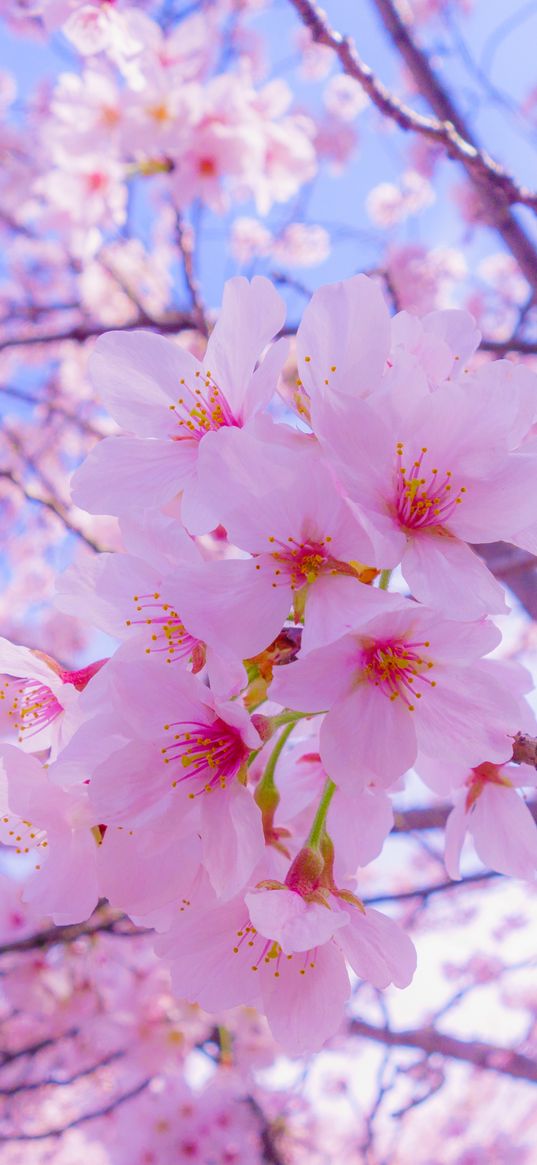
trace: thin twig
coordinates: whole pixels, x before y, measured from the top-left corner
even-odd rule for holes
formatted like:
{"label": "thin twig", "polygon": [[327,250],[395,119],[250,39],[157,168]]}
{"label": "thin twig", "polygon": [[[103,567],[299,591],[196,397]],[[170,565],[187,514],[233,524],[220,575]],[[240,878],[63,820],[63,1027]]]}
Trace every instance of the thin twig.
{"label": "thin twig", "polygon": [[380,18],[417,82],[419,91],[435,112],[437,117],[424,116],[397,99],[362,60],[352,40],[331,28],[323,13],[312,0],[290,0],[315,42],[330,47],[335,53],[344,72],[358,81],[381,114],[396,123],[402,130],[416,133],[443,149],[447,155],[459,162],[478,191],[487,216],[517,260],[524,275],[532,287],[537,287],[537,254],[531,241],[510,210],[512,204],[524,204],[537,212],[537,193],[517,183],[511,175],[485,151],[478,147],[453,103],[441,87],[424,53],[417,48],[405,23],[390,0],[373,0]]}

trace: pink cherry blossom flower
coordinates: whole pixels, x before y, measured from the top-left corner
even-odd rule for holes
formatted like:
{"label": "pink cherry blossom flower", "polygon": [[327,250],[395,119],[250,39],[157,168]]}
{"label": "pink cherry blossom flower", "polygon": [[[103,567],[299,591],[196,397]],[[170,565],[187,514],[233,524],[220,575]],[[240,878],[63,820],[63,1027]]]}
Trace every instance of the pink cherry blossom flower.
{"label": "pink cherry blossom flower", "polygon": [[460,879],[460,856],[466,833],[471,834],[478,857],[487,867],[511,876],[533,880],[537,871],[537,826],[530,811],[516,790],[525,786],[536,786],[536,773],[525,765],[518,770],[513,767],[499,766],[486,762],[471,770],[467,778],[465,789],[460,791],[446,825],[445,842],[445,860],[448,873],[454,879]]}
{"label": "pink cherry blossom flower", "polygon": [[50,657],[0,638],[0,674],[6,677],[0,684],[0,698],[6,710],[8,726],[17,733],[18,743],[30,751],[52,748],[52,760],[74,732],[80,718],[78,710],[78,696],[107,660],[100,660],[81,669],[72,671],[63,668]]}
{"label": "pink cherry blossom flower", "polygon": [[[285,353],[280,344],[273,347],[258,368],[256,364],[270,340],[282,327],[285,305],[266,278],[256,277],[251,284],[241,276],[227,283],[222,312],[210,338],[203,365],[185,349],[151,332],[110,333],[98,339],[90,362],[94,382],[112,416],[126,429],[137,436],[108,438],[99,443],[73,478],[73,496],[76,503],[93,512],[128,512],[162,505],[183,490],[184,521],[188,519],[188,509],[197,502],[197,463],[206,435],[230,427],[242,427],[272,396]],[[205,525],[202,520],[202,533],[218,524],[210,514]]]}
{"label": "pink cherry blossom flower", "polygon": [[485,754],[500,762],[509,758],[521,708],[521,697],[506,690],[502,665],[480,658],[497,644],[500,633],[488,622],[465,624],[442,620],[434,611],[388,595],[384,612],[364,620],[355,631],[309,653],[277,672],[269,691],[271,699],[300,711],[316,713],[329,709],[320,729],[320,752],[327,774],[350,795],[372,781],[386,788],[412,766],[420,754],[435,757],[439,740],[456,763],[477,764]]}
{"label": "pink cherry blossom flower", "polygon": [[502,588],[466,543],[514,539],[525,522],[534,527],[533,480],[537,489],[537,459],[509,449],[509,435],[521,411],[520,399],[498,394],[496,385],[489,391],[483,381],[476,381],[469,392],[457,382],[423,395],[408,383],[406,405],[399,398],[382,397],[382,405],[334,393],[314,402],[314,428],[351,499],[355,502],[375,545],[375,557],[389,568],[399,563],[415,598],[434,606],[439,605],[450,617],[467,619],[506,610]]}
{"label": "pink cherry blossom flower", "polygon": [[325,905],[309,902],[297,892],[286,887],[267,889],[261,887],[224,905],[210,905],[203,890],[157,944],[157,950],[171,960],[173,986],[177,992],[211,1010],[246,1003],[261,1003],[275,1038],[291,1056],[317,1050],[338,1028],[350,990],[345,955],[356,973],[382,988],[392,982],[405,987],[412,978],[416,963],[413,945],[394,922],[373,910],[365,910],[354,903],[334,897]]}
{"label": "pink cherry blossom flower", "polygon": [[202,561],[200,550],[175,519],[157,513],[140,515],[140,520],[134,524],[124,520],[122,524],[123,540],[127,547],[132,546],[134,553],[102,553],[71,566],[60,576],[57,586],[56,605],[63,611],[76,617],[83,611],[85,619],[111,636],[138,645],[140,657],[145,654],[161,658],[167,662],[190,663],[194,671],[200,671],[206,660],[205,644],[186,628],[172,598],[178,590],[174,575],[184,562],[198,564]]}
{"label": "pink cherry blossom flower", "polygon": [[218,651],[233,653],[249,659],[274,641],[293,607],[297,623],[305,617],[304,644],[316,644],[335,637],[347,626],[341,623],[340,610],[370,608],[377,598],[360,580],[360,565],[372,561],[372,546],[320,460],[315,446],[293,434],[289,445],[278,444],[279,431],[275,426],[273,447],[246,431],[229,430],[205,442],[200,458],[207,495],[233,543],[254,557],[186,567],[178,575],[185,621],[196,635],[203,630],[207,640]]}
{"label": "pink cherry blossom flower", "polygon": [[183,820],[185,830],[201,834],[203,845],[202,860],[220,897],[234,895],[245,883],[263,851],[264,843],[260,813],[246,784],[246,762],[251,751],[260,747],[260,738],[245,708],[237,701],[218,701],[198,679],[187,672],[164,668],[155,660],[140,662],[113,661],[109,666],[109,689],[106,709],[82,726],[65,755],[71,764],[83,763],[88,754],[88,730],[111,740],[106,756],[97,755],[91,767],[89,794],[95,816],[103,823],[135,830],[152,825],[161,838],[159,846],[161,853],[167,845],[170,858]]}

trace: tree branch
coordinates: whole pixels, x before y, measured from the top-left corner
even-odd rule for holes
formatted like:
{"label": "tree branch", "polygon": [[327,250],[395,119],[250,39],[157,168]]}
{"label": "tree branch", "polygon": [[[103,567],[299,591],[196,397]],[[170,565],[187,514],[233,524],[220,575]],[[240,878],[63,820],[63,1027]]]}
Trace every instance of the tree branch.
{"label": "tree branch", "polygon": [[478,191],[488,219],[499,232],[508,248],[517,260],[526,279],[533,288],[537,288],[537,253],[530,239],[511,211],[510,204],[521,203],[537,211],[537,193],[519,185],[507,171],[478,146],[450,98],[444,92],[433,71],[425,54],[419,50],[391,0],[372,0],[383,24],[416,80],[421,94],[437,114],[437,119],[421,115],[394,97],[361,59],[352,40],[333,30],[313,0],[290,0],[315,42],[326,45],[334,51],[344,72],[358,81],[382,115],[393,121],[403,130],[417,133],[434,144],[441,146],[448,156],[459,162]]}
{"label": "tree branch", "polygon": [[102,913],[96,913],[85,922],[60,926],[54,926],[23,939],[0,945],[0,955],[44,948],[60,943],[70,943],[81,937],[91,936],[97,933],[107,933],[121,937],[126,936],[131,937],[148,933],[146,929],[134,926],[128,917],[120,912],[114,912],[103,917]]}
{"label": "tree branch", "polygon": [[102,549],[94,540],[72,523],[56,500],[44,498],[28,489],[10,470],[0,470],[0,478],[8,481],[30,502],[40,505],[55,515],[62,523],[68,531],[80,539],[91,549],[98,552]]}
{"label": "tree branch", "polygon": [[[461,163],[469,179],[478,192],[487,221],[498,231],[508,249],[517,261],[523,274],[531,287],[537,290],[537,252],[533,243],[512,212],[511,204],[518,202],[537,210],[537,196],[519,187],[509,174],[482,150],[451,97],[444,89],[434,71],[425,52],[418,47],[411,34],[410,27],[403,19],[394,0],[372,0],[384,27],[413,77],[419,92],[443,124],[450,127],[463,145],[463,149],[452,151],[446,146],[448,154]],[[516,197],[516,190],[521,190],[523,197]]]}
{"label": "tree branch", "polygon": [[512,1049],[478,1041],[465,1041],[440,1032],[433,1028],[425,1028],[413,1030],[393,1031],[388,1028],[379,1028],[359,1019],[351,1020],[350,1030],[353,1034],[388,1046],[414,1048],[422,1051],[428,1055],[440,1055],[484,1069],[537,1083],[537,1062],[529,1057]]}
{"label": "tree branch", "polygon": [[12,1136],[6,1135],[0,1135],[0,1143],[23,1142],[41,1141],[50,1138],[59,1138],[66,1132],[90,1121],[107,1115],[126,1102],[133,1099],[146,1089],[151,1082],[151,1078],[147,1078],[126,1092],[99,1109],[85,1114],[72,1120],[61,1127],[38,1133],[19,1133]]}

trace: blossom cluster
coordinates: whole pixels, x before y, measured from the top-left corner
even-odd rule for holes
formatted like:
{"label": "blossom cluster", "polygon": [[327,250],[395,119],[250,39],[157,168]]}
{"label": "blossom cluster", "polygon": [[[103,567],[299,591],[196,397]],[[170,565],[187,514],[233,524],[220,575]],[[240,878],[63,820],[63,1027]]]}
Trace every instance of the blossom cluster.
{"label": "blossom cluster", "polygon": [[[0,78],[1,138],[9,159],[5,185],[0,187],[0,206],[10,222],[25,229],[29,240],[42,231],[50,244],[59,237],[78,261],[90,262],[106,243],[128,227],[133,185],[150,185],[158,203],[167,200],[175,212],[184,213],[196,202],[221,215],[239,203],[252,203],[259,216],[266,216],[275,203],[287,202],[315,177],[322,160],[347,162],[357,142],[352,122],[364,105],[359,86],[349,79],[334,78],[327,86],[323,113],[309,112],[296,102],[292,89],[282,77],[267,77],[264,42],[227,0],[185,14],[168,28],[151,6],[56,1],[33,5],[29,19],[16,21],[17,12],[9,11],[18,31],[61,33],[78,56],[75,68],[61,72],[32,108],[23,142],[16,139],[17,94],[14,79],[7,74]],[[287,260],[301,264],[304,246],[299,236],[302,223],[292,223],[280,245]],[[320,255],[328,244],[320,227]]]}
{"label": "blossom cluster", "polygon": [[[408,986],[417,963],[413,943],[400,926],[361,900],[359,872],[379,854],[393,825],[392,798],[412,770],[430,789],[455,803],[447,828],[446,865],[456,878],[464,834],[470,830],[482,860],[514,876],[533,877],[537,864],[537,828],[516,789],[536,783],[534,769],[510,767],[515,732],[535,730],[526,694],[533,684],[523,666],[493,656],[502,636],[492,617],[506,612],[504,591],[470,545],[505,540],[532,551],[537,547],[535,418],[535,376],[508,362],[468,366],[480,340],[473,318],[463,311],[436,311],[420,319],[403,312],[391,319],[378,284],[361,275],[315,292],[296,337],[296,375],[289,373],[284,304],[268,279],[233,278],[225,287],[222,310],[202,359],[170,340],[149,332],[110,333],[98,339],[89,363],[95,389],[123,433],[100,441],[72,479],[73,501],[90,513],[118,517],[124,549],[70,567],[59,581],[57,605],[120,642],[113,654],[73,672],[43,653],[1,641],[2,702],[16,738],[0,748],[3,769],[1,839],[25,857],[25,901],[60,924],[87,918],[101,897],[156,933],[155,950],[170,965],[175,993],[211,1012],[251,1004],[265,1014],[275,1039],[292,1055],[315,1051],[338,1029],[351,988],[350,972],[378,988]],[[397,591],[388,590],[395,567],[403,580]]]}

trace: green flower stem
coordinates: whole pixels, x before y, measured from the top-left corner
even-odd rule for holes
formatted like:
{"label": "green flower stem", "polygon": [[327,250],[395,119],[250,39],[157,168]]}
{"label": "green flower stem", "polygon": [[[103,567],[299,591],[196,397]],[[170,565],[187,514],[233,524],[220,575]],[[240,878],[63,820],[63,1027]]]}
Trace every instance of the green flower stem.
{"label": "green flower stem", "polygon": [[272,722],[275,728],[285,725],[298,723],[297,722],[302,719],[307,718],[322,714],[307,712],[305,713],[287,710],[273,717]]}
{"label": "green flower stem", "polygon": [[218,1035],[220,1047],[220,1062],[224,1065],[231,1065],[233,1057],[232,1054],[232,1036],[230,1031],[223,1025],[218,1025]]}
{"label": "green flower stem", "polygon": [[392,572],[392,570],[385,569],[381,571],[379,583],[379,588],[384,590],[388,590],[390,580]]}
{"label": "green flower stem", "polygon": [[266,766],[263,776],[257,786],[254,796],[255,801],[262,806],[264,800],[267,794],[276,789],[274,775],[277,763],[288,739],[295,726],[296,720],[287,723],[277,741],[272,751]]}
{"label": "green flower stem", "polygon": [[310,848],[316,850],[320,849],[320,844],[324,829],[327,814],[329,806],[336,788],[335,784],[329,777],[325,784],[321,800],[317,809],[311,829],[305,844]]}

